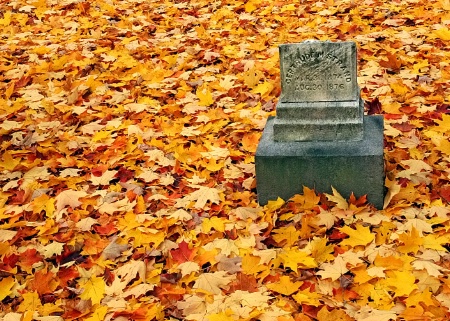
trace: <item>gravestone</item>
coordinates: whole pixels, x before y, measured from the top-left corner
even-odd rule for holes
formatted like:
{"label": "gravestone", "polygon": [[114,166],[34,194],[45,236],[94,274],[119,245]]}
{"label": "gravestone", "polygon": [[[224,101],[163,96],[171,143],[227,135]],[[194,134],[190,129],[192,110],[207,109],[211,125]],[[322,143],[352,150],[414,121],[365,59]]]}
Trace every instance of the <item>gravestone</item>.
{"label": "gravestone", "polygon": [[258,202],[262,205],[281,196],[285,200],[302,191],[304,185],[319,192],[331,193],[331,186],[335,187],[344,197],[349,197],[352,192],[357,196],[367,195],[369,201],[378,208],[383,208],[384,193],[383,116],[364,116],[364,109],[357,80],[356,45],[352,42],[329,42],[307,41],[299,44],[286,44],[280,46],[281,95],[276,108],[276,117],[269,118],[258,146],[255,158]]}

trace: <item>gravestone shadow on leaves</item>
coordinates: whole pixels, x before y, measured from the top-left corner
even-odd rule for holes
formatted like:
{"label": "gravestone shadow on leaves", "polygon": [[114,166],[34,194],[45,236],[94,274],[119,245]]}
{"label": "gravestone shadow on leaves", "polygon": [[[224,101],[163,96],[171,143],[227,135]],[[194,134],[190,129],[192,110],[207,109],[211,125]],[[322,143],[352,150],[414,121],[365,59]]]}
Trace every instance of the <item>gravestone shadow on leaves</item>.
{"label": "gravestone shadow on leaves", "polygon": [[364,105],[357,82],[356,44],[352,42],[331,42],[307,41],[299,44],[286,44],[280,46],[280,67],[282,92],[276,108],[277,116],[269,118],[258,146],[255,159],[258,201],[262,206],[280,197],[285,200],[302,191],[304,186],[323,192],[330,193],[332,185],[345,197],[349,197],[352,192],[357,196],[367,195],[368,201],[380,209],[383,207],[384,191],[383,128],[383,117],[379,115],[364,116]]}

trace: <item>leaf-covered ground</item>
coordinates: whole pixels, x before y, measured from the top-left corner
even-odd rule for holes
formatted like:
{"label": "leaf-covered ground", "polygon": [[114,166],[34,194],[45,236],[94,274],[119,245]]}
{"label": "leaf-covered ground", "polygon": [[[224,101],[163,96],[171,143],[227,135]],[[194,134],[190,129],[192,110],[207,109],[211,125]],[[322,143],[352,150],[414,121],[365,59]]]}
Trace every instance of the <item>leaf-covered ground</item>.
{"label": "leaf-covered ground", "polygon": [[[0,302],[1,320],[200,320],[211,321],[402,320],[448,320],[450,316],[450,215],[450,148],[449,135],[450,71],[450,0],[370,1],[252,1],[60,0],[1,1],[0,6]],[[273,115],[280,88],[277,45],[307,39],[356,41],[358,48],[359,83],[369,114],[385,114],[385,151],[388,192],[385,209],[377,212],[360,194],[345,201],[337,192],[322,196],[309,189],[291,199],[257,206],[253,156],[267,117]]]}

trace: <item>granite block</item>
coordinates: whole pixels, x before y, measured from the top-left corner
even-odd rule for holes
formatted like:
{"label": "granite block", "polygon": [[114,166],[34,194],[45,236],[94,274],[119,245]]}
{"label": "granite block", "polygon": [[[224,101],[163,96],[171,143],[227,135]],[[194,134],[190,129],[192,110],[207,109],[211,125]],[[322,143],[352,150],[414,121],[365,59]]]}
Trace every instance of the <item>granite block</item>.
{"label": "granite block", "polygon": [[261,205],[265,205],[270,200],[276,200],[279,196],[285,200],[302,191],[304,185],[319,192],[331,193],[331,186],[335,187],[346,199],[353,192],[357,197],[367,195],[368,201],[381,210],[383,204],[385,191],[384,182],[383,135],[383,116],[364,116],[363,138],[358,141],[295,141],[283,142],[275,141],[273,129],[274,118],[269,118],[257,149],[255,158],[258,200]]}

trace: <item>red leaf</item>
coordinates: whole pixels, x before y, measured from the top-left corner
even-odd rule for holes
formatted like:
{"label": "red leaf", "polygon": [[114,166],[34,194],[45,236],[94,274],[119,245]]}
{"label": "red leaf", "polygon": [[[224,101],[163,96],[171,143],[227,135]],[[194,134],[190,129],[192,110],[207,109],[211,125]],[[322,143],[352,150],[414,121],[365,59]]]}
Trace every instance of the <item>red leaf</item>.
{"label": "red leaf", "polygon": [[188,245],[189,244],[184,241],[182,241],[179,245],[178,249],[171,250],[171,255],[174,260],[179,263],[183,263],[191,260],[195,254],[196,251],[192,249],[189,249]]}
{"label": "red leaf", "polygon": [[439,195],[448,202],[450,203],[450,185],[446,185],[448,186],[443,186],[439,191]]}
{"label": "red leaf", "polygon": [[365,109],[366,109],[368,114],[370,115],[377,114],[381,114],[382,109],[381,104],[377,96],[374,100],[370,101],[365,101]]}
{"label": "red leaf", "polygon": [[123,168],[120,168],[115,176],[119,178],[120,182],[126,182],[132,178],[134,177],[134,172],[126,169],[122,167]]}
{"label": "red leaf", "polygon": [[111,222],[105,225],[96,225],[93,227],[96,232],[100,235],[110,235],[116,232],[118,230],[113,222]]}
{"label": "red leaf", "polygon": [[61,267],[57,274],[58,277],[60,282],[61,287],[65,287],[68,285],[69,281],[74,280],[79,277],[79,273],[75,265],[67,268]]}
{"label": "red leaf", "polygon": [[252,292],[257,292],[258,290],[258,285],[255,277],[251,275],[244,274],[244,273],[239,272],[236,274],[236,278],[235,280],[230,286],[228,292],[230,293],[234,292],[238,290]]}
{"label": "red leaf", "polygon": [[399,60],[395,54],[387,53],[386,57],[387,55],[388,60],[381,60],[380,63],[381,66],[391,70],[395,72],[398,72],[400,69],[402,64],[401,60]]}
{"label": "red leaf", "polygon": [[346,236],[347,238],[347,234],[343,233],[342,233],[337,229],[333,229],[333,230],[330,236],[329,237],[330,240],[340,240],[345,238]]}
{"label": "red leaf", "polygon": [[410,114],[414,113],[417,109],[417,106],[402,106],[404,107],[400,107],[399,110],[400,111],[406,114]]}
{"label": "red leaf", "polygon": [[410,124],[406,122],[405,123],[397,124],[392,124],[393,127],[403,132],[408,132],[417,127],[414,127],[416,126]]}
{"label": "red leaf", "polygon": [[38,253],[36,249],[28,249],[20,255],[20,261],[19,265],[23,268],[27,269],[31,269],[32,265],[43,260],[43,257]]}

